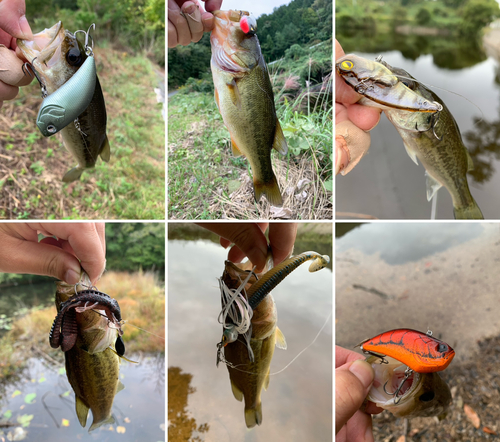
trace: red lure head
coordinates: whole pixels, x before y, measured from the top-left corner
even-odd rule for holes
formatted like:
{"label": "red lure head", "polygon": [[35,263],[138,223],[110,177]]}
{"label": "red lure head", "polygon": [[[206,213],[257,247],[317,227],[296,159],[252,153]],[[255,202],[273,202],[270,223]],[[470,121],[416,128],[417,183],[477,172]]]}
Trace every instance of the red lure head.
{"label": "red lure head", "polygon": [[365,341],[360,344],[362,350],[376,353],[392,357],[403,363],[416,372],[421,373],[430,373],[444,370],[451,362],[455,354],[454,350],[446,343],[425,333],[409,329],[397,329],[383,333]]}
{"label": "red lure head", "polygon": [[245,34],[254,35],[256,32],[257,27],[257,23],[254,17],[245,15],[241,17],[240,24],[241,29]]}

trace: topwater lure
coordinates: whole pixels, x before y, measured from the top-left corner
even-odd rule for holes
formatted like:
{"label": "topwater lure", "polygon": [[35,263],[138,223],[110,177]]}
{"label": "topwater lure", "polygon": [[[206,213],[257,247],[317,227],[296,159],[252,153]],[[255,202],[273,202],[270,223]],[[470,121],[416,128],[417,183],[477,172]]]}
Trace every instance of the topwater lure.
{"label": "topwater lure", "polygon": [[408,366],[410,369],[420,373],[426,373],[442,371],[450,364],[455,355],[454,351],[449,345],[442,341],[431,336],[432,332],[424,333],[409,329],[395,329],[381,334],[360,343],[360,347],[363,352],[373,354],[377,356],[382,355],[392,357]]}

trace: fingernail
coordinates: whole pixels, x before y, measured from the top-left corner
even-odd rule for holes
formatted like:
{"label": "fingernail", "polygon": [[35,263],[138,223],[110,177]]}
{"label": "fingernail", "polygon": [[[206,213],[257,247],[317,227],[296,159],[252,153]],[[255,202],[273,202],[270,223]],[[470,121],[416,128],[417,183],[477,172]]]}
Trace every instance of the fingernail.
{"label": "fingernail", "polygon": [[362,360],[355,360],[349,368],[349,371],[355,375],[360,381],[365,388],[370,387],[373,382],[374,378],[374,373],[373,369],[370,364]]}
{"label": "fingernail", "polygon": [[347,143],[343,137],[339,136],[340,137],[336,137],[336,155],[335,176],[349,164],[349,154],[347,148]]}
{"label": "fingernail", "polygon": [[71,285],[76,284],[80,281],[80,270],[77,271],[71,268],[66,271],[65,276],[65,281],[66,283]]}
{"label": "fingernail", "polygon": [[183,7],[183,12],[189,14],[194,12],[195,10],[195,4],[192,3],[190,4],[184,8]]}
{"label": "fingernail", "polygon": [[20,17],[19,21],[19,25],[25,39],[29,40],[33,40],[33,34],[25,15],[24,15]]}

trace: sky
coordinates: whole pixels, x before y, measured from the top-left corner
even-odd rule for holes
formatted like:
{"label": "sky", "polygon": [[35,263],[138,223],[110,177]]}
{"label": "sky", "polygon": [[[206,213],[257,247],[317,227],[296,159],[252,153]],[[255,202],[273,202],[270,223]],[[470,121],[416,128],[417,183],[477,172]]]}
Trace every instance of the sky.
{"label": "sky", "polygon": [[221,9],[224,10],[234,9],[237,10],[244,10],[250,12],[257,18],[263,14],[271,14],[274,8],[282,5],[289,4],[292,0],[255,0],[242,2],[241,0],[223,0]]}

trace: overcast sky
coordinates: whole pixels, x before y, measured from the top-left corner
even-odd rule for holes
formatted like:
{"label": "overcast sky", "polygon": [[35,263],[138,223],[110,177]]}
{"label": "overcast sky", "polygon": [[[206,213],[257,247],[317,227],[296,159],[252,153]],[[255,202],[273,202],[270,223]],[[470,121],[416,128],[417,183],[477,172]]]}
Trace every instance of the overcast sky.
{"label": "overcast sky", "polygon": [[242,2],[241,0],[223,0],[221,9],[224,10],[234,9],[237,10],[244,10],[250,12],[257,18],[263,14],[271,14],[274,8],[282,5],[289,4],[292,0],[255,0]]}

